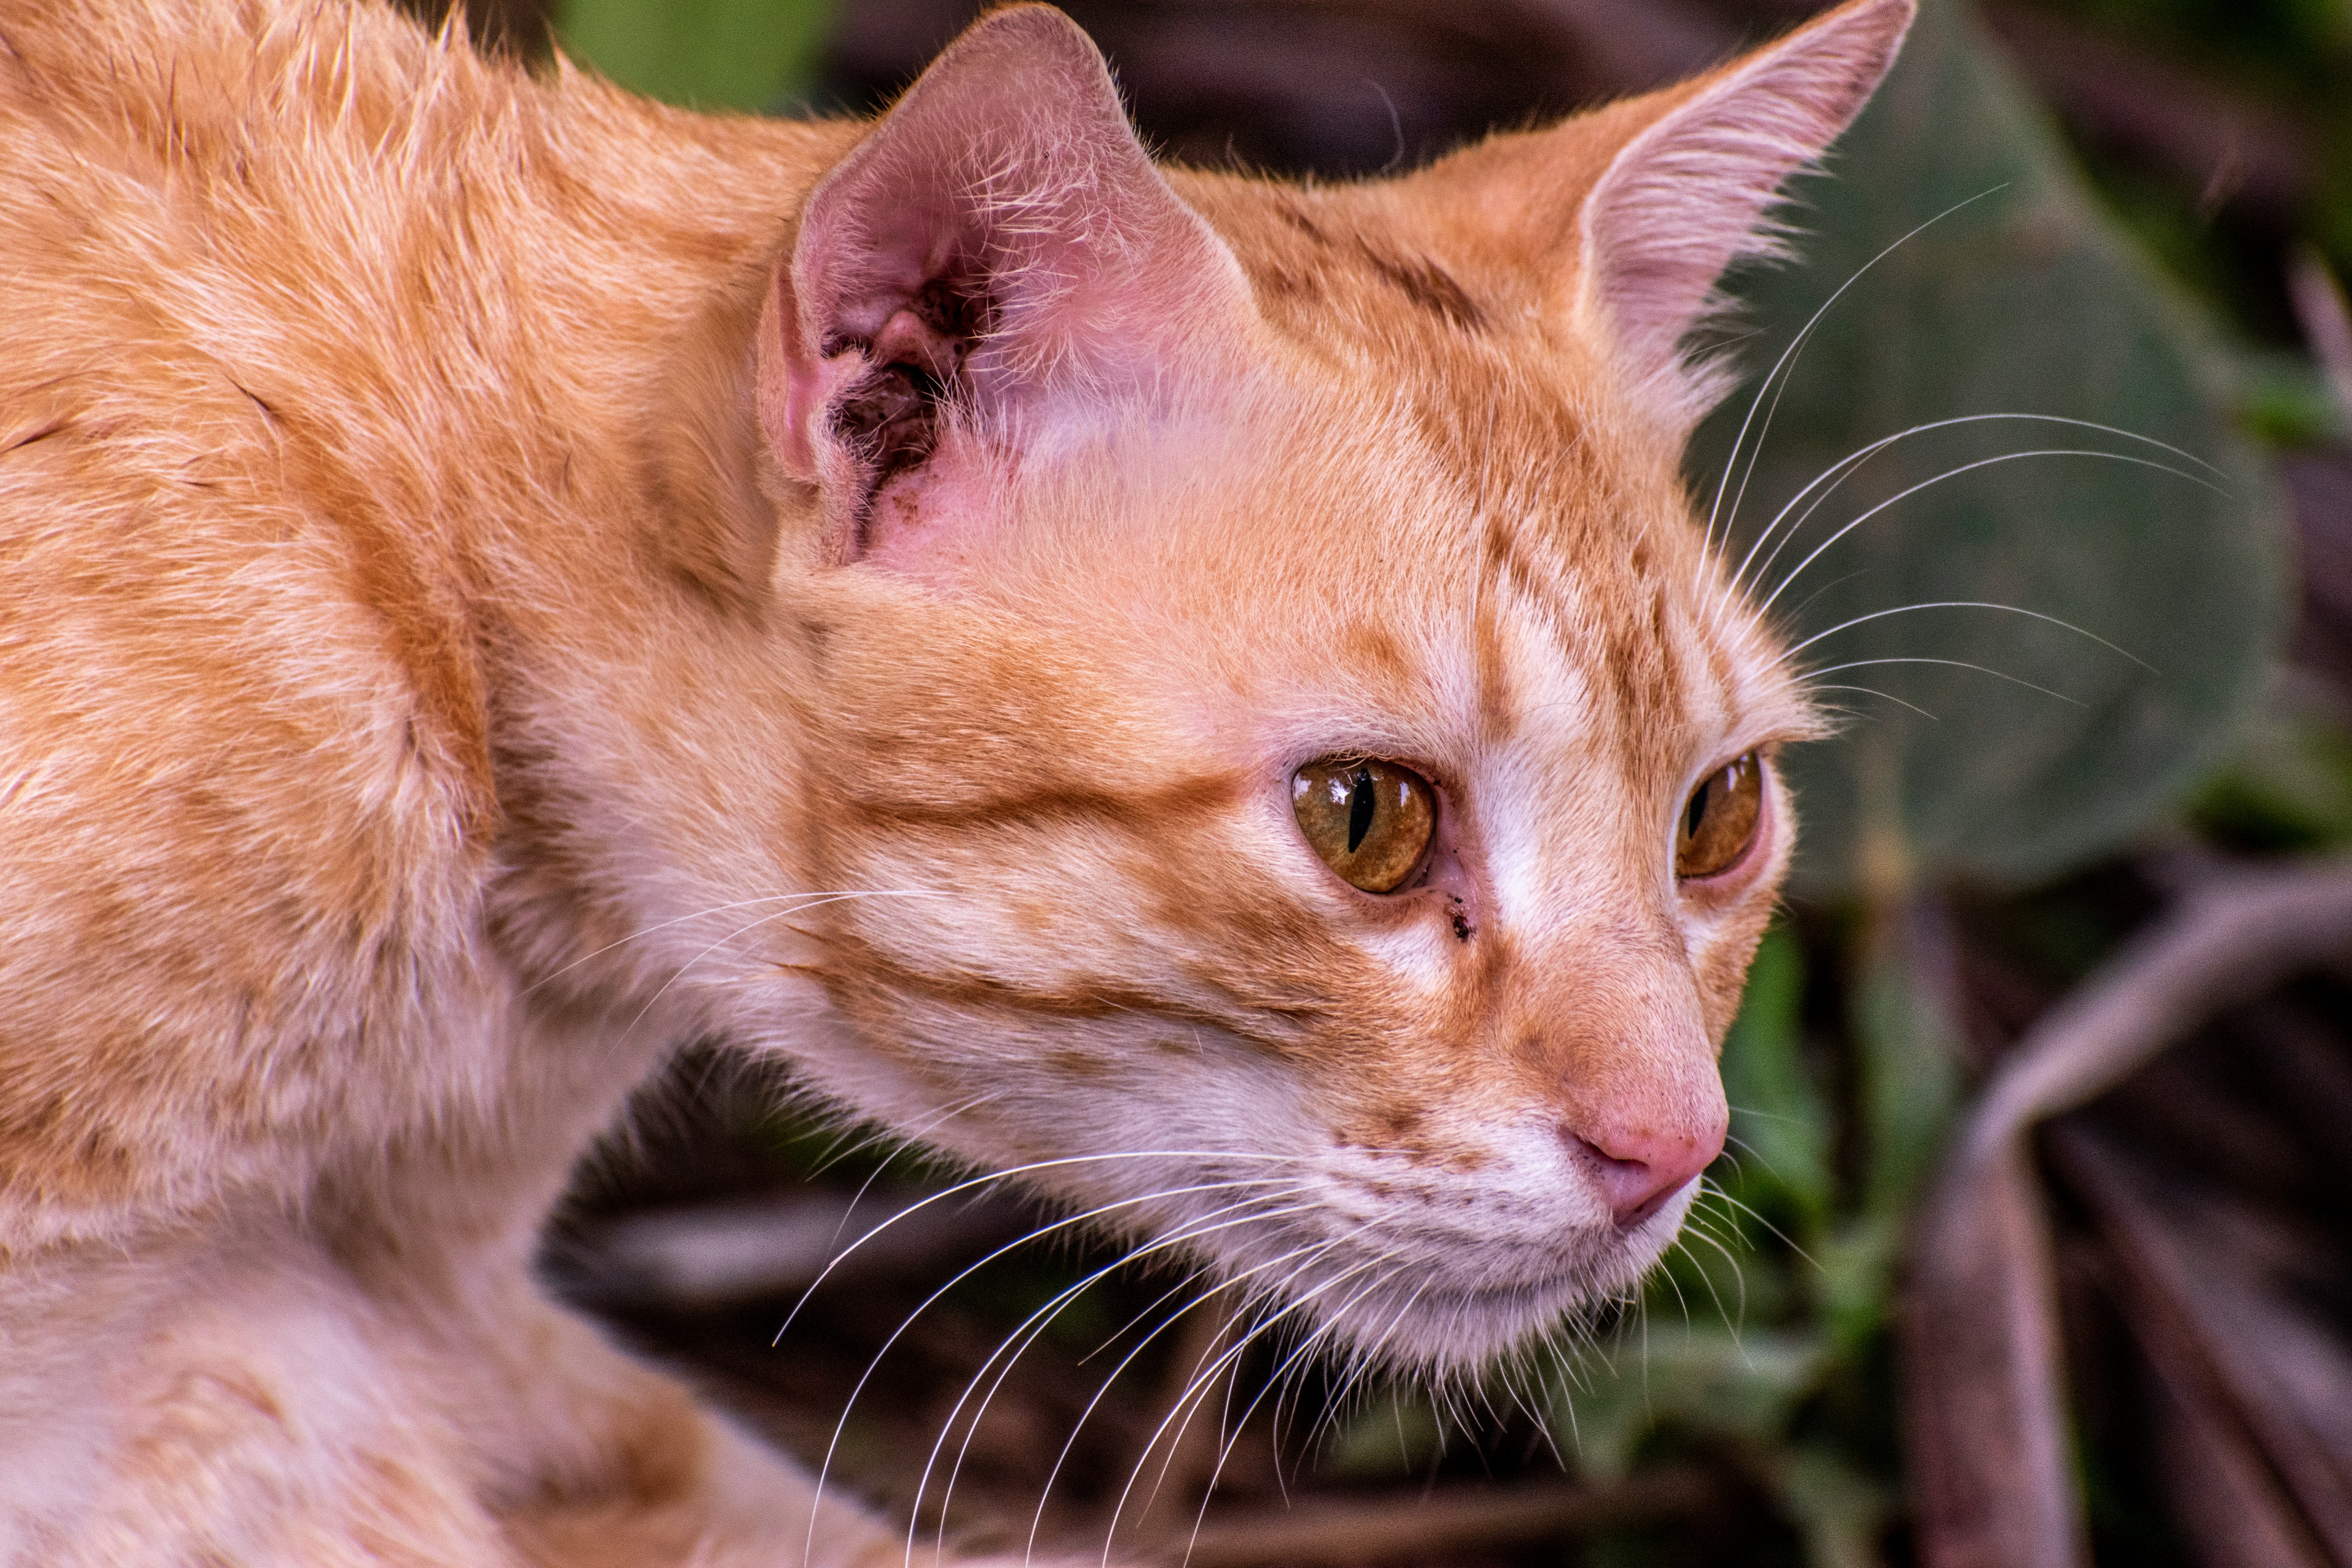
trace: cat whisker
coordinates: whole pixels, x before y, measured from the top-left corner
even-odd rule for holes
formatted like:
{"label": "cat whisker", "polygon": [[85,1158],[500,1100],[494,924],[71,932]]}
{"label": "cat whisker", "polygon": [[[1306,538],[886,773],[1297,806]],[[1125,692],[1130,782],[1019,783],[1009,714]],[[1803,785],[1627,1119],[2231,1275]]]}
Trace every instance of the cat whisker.
{"label": "cat whisker", "polygon": [[1878,438],[1849,453],[1822,470],[1793,495],[1759,534],[1731,576],[1732,592],[1748,580],[1757,554],[1801,503],[1818,488],[1826,486],[1793,521],[1756,572],[1757,577],[1768,573],[1782,549],[1825,500],[1874,456],[1907,438],[1938,430],[1985,423],[2017,422],[2056,425],[2083,429],[2147,445],[2202,468],[2217,479],[2227,478],[2221,469],[2192,453],[2155,437],[2098,422],[2073,417],[2020,411],[1999,411],[1929,420]]}
{"label": "cat whisker", "polygon": [[[905,1132],[887,1127],[850,1123],[826,1150],[810,1173],[811,1180],[822,1176],[844,1160],[887,1142],[897,1145],[883,1162],[883,1169],[901,1155],[920,1150],[920,1141],[948,1121],[1005,1097],[1003,1089],[981,1090],[952,1102]],[[878,1169],[857,1191],[861,1198],[882,1172]]]}
{"label": "cat whisker", "polygon": [[[1003,1362],[974,1412],[943,1489],[940,1506],[940,1547],[943,1552],[947,1511],[956,1479],[982,1417],[1022,1355],[1044,1333],[1056,1316],[1092,1286],[1129,1263],[1181,1246],[1217,1231],[1312,1211],[1313,1204],[1245,1215],[1216,1225],[1190,1225],[1123,1253],[1119,1258],[1060,1291],[1013,1329],[982,1364],[948,1415],[919,1479],[915,1500],[918,1510],[940,1456],[965,1405],[1000,1356]],[[1212,1213],[1220,1214],[1280,1194],[1263,1194]],[[1082,1415],[1070,1438],[1073,1443],[1085,1419]]]}
{"label": "cat whisker", "polygon": [[[993,1184],[1045,1171],[1089,1164],[1138,1160],[1192,1160],[1295,1164],[1307,1163],[1303,1156],[1267,1152],[1143,1150],[1067,1156],[1024,1163],[975,1176],[925,1197],[878,1223],[838,1253],[803,1292],[774,1336],[779,1342],[815,1291],[824,1284],[827,1277],[852,1255],[886,1230],[934,1204]],[[1129,1204],[1154,1201],[1160,1197],[1254,1184],[1234,1182],[1158,1192],[1125,1201]],[[1103,1211],[1095,1210],[1071,1219],[1089,1218]],[[1024,1241],[1044,1233],[1033,1232]],[[1269,1185],[1275,1178],[1263,1178]]]}
{"label": "cat whisker", "polygon": [[[1212,1182],[1183,1188],[1160,1190],[1089,1209],[1033,1230],[1000,1247],[961,1270],[925,1299],[885,1340],[845,1402],[816,1478],[806,1552],[812,1554],[818,1515],[815,1504],[820,1501],[851,1410],[890,1349],[923,1313],[973,1273],[1027,1243],[1122,1208],[1199,1192],[1235,1190],[1244,1186],[1272,1184],[1267,1182]],[[994,1181],[1038,1169],[1126,1157],[1155,1157],[1132,1152],[1119,1152],[1109,1155],[1073,1157],[1037,1163],[968,1182],[924,1199],[876,1226],[833,1259],[803,1294],[772,1342],[779,1342],[814,1292],[846,1257],[890,1226],[947,1196]],[[1270,1159],[1289,1160],[1290,1156],[1265,1156]]]}
{"label": "cat whisker", "polygon": [[[1359,1348],[1350,1351],[1348,1368],[1339,1384],[1326,1403],[1325,1411],[1307,1433],[1307,1447],[1311,1450],[1319,1445],[1324,1430],[1337,1431],[1337,1421],[1346,1413],[1348,1400],[1375,1363],[1369,1350]],[[1381,1339],[1416,1305],[1431,1282],[1424,1279],[1397,1310]],[[1316,1347],[1319,1334],[1302,1342],[1294,1352],[1294,1359],[1303,1358]],[[1347,1305],[1351,1305],[1387,1279],[1383,1275],[1358,1291]],[[1324,1331],[1335,1327],[1340,1319],[1336,1313]],[[1395,1256],[1393,1252],[1379,1261],[1386,1262]]]}
{"label": "cat whisker", "polygon": [[[1664,1279],[1675,1297],[1686,1326],[1691,1322],[1690,1308],[1680,1284],[1671,1272],[1662,1271],[1658,1277]],[[1643,1327],[1643,1350],[1646,1357],[1646,1320],[1649,1300],[1642,1296],[1640,1310]],[[1685,1245],[1682,1238],[1678,1234],[1673,1246],[1679,1248]]]}
{"label": "cat whisker", "polygon": [[[1809,693],[1833,691],[1852,691],[1877,697],[1917,714],[1932,721],[1940,721],[1938,716],[1922,708],[1878,689],[1856,685],[1836,684],[1815,685],[1808,683],[1807,689]],[[1841,712],[1849,711],[1843,709],[1832,709],[1828,711]]]}
{"label": "cat whisker", "polygon": [[1958,608],[1985,609],[2023,616],[2075,633],[2112,651],[2153,674],[2160,673],[2151,665],[2116,645],[2063,619],[2030,609],[1997,603],[1968,601],[1940,601],[1917,603],[1874,612],[1852,618],[1806,638],[1780,655],[1783,663],[1821,640],[1869,622],[1899,615],[1931,609]]}
{"label": "cat whisker", "polygon": [[1780,400],[1778,395],[1748,458],[1748,466],[1728,515],[1722,515],[1723,500],[1755,416],[1777,380],[1783,390],[1793,374],[1796,361],[1814,330],[1843,294],[1887,257],[1922,233],[1953,215],[2006,187],[2005,181],[1951,205],[1896,238],[1856,269],[1825,299],[1782,353],[1757,390],[1742,420],[1711,502],[1704,537],[1706,545],[1711,548],[1719,517],[1727,535],[1736,521],[1738,510]]}
{"label": "cat whisker", "polygon": [[[1370,1281],[1337,1311],[1328,1315],[1325,1322],[1308,1334],[1282,1368],[1277,1369],[1241,1418],[1244,1424],[1269,1390],[1280,1384],[1290,1363],[1300,1362],[1315,1346],[1338,1334],[1347,1309],[1370,1289],[1376,1288],[1387,1276],[1381,1276]],[[1276,1330],[1286,1317],[1292,1316],[1300,1303],[1287,1303],[1270,1316],[1255,1321],[1239,1343],[1244,1349]],[[1276,1284],[1259,1297],[1260,1305],[1285,1300],[1286,1294],[1297,1275],[1317,1259],[1310,1256]],[[1353,1273],[1380,1268],[1398,1256],[1393,1248],[1337,1277],[1316,1292],[1342,1282]],[[1349,1237],[1335,1238],[1319,1249],[1317,1256]]]}
{"label": "cat whisker", "polygon": [[1933,486],[1979,469],[2028,458],[2063,457],[2091,458],[2151,468],[2223,494],[2221,488],[2179,468],[2130,455],[2089,448],[2041,448],[1996,455],[1953,467],[1911,485],[1873,506],[1841,526],[1776,584],[1757,607],[1759,616],[1768,612],[1780,595],[1826,551],[1866,521],[1901,501]]}
{"label": "cat whisker", "polygon": [[1881,665],[1916,664],[1947,666],[1969,669],[2013,683],[2079,708],[2088,707],[2080,700],[2000,670],[1968,661],[1920,656],[1876,658],[1832,667],[1815,673],[1829,674]]}
{"label": "cat whisker", "polygon": [[[1727,1306],[1716,1287],[1712,1274],[1702,1266],[1699,1269],[1701,1279],[1706,1283],[1709,1294],[1737,1343],[1744,1321],[1747,1301],[1743,1265],[1728,1246],[1702,1225],[1686,1227],[1685,1236],[1694,1236],[1717,1250],[1731,1268],[1737,1293],[1738,1310],[1736,1314]],[[1693,1260],[1696,1265],[1699,1261],[1694,1252]]]}
{"label": "cat whisker", "polygon": [[[1117,1378],[1150,1341],[1197,1306],[1209,1300],[1227,1288],[1243,1284],[1250,1275],[1293,1262],[1297,1265],[1279,1281],[1265,1289],[1267,1299],[1276,1298],[1301,1271],[1346,1238],[1337,1237],[1308,1247],[1296,1248],[1218,1285],[1154,1330],[1130,1352],[1096,1394],[1079,1417],[1040,1491],[1037,1510],[1034,1517],[1024,1558],[1034,1554],[1035,1541],[1051,1490],[1075,1446],[1078,1433]],[[1171,1409],[1181,1408],[1217,1349],[1213,1342],[1195,1362],[1184,1391],[1180,1394]],[[1170,1443],[1159,1482],[1155,1482],[1154,1497],[1181,1443],[1183,1429],[1181,1426],[1174,1439]],[[1139,1465],[1148,1458],[1151,1447],[1149,1443],[1139,1457]],[[1255,1338],[1255,1331],[1242,1341],[1239,1348],[1245,1349],[1250,1338]]]}
{"label": "cat whisker", "polygon": [[1820,585],[1785,614],[1790,623],[1801,623],[1804,613],[1822,596],[1845,584],[1868,574],[1870,569],[1865,567],[1846,574]]}
{"label": "cat whisker", "polygon": [[[1746,1173],[1745,1160],[1753,1158],[1765,1173],[1778,1180],[1779,1173],[1755,1146],[1735,1135],[1727,1135],[1725,1152],[1719,1157],[1718,1164],[1743,1177]],[[1735,1107],[1734,1110],[1739,1114],[1793,1122],[1794,1119],[1763,1112],[1749,1111]],[[1721,1191],[1707,1173],[1701,1173],[1700,1197],[1713,1191]]]}
{"label": "cat whisker", "polygon": [[[1135,1313],[1125,1322],[1107,1335],[1096,1348],[1076,1359],[1075,1366],[1085,1366],[1139,1327],[1169,1302],[1209,1275],[1210,1270],[1205,1267],[1192,1270]],[[1164,1322],[1146,1335],[1146,1342],[1171,1323],[1185,1316],[1212,1292],[1205,1292],[1178,1310]],[[1123,1359],[1119,1369],[1114,1369],[1113,1379],[1127,1363]]]}
{"label": "cat whisker", "polygon": [[1793,1254],[1816,1269],[1825,1271],[1822,1265],[1810,1255],[1801,1245],[1798,1243],[1761,1213],[1720,1187],[1709,1183],[1705,1190],[1706,1194],[1720,1201],[1729,1209],[1748,1215],[1789,1248]]}
{"label": "cat whisker", "polygon": [[[1390,1260],[1391,1253],[1350,1267],[1303,1294],[1287,1300],[1273,1315],[1261,1321],[1227,1349],[1210,1359],[1204,1370],[1197,1366],[1195,1373],[1143,1446],[1129,1479],[1112,1511],[1106,1533],[1106,1557],[1118,1524],[1150,1456],[1168,1434],[1171,1423],[1179,1423],[1179,1436],[1199,1395],[1262,1338],[1287,1318],[1302,1313],[1318,1299],[1356,1277]],[[1303,1342],[1297,1355],[1335,1330],[1348,1308],[1380,1282],[1376,1278],[1361,1288]],[[1269,1299],[1276,1299],[1306,1264],[1300,1264]]]}
{"label": "cat whisker", "polygon": [[1540,1397],[1542,1391],[1531,1369],[1524,1363],[1507,1366],[1505,1374],[1510,1383],[1515,1404],[1526,1414],[1538,1436],[1550,1452],[1555,1464],[1565,1470],[1568,1461],[1551,1429],[1549,1404]]}
{"label": "cat whisker", "polygon": [[[1081,1431],[1118,1379],[1156,1337],[1225,1289],[1244,1283],[1246,1274],[1223,1281],[1203,1293],[1146,1334],[1108,1376],[1078,1416],[1042,1486],[1024,1550],[1024,1560],[1033,1555],[1050,1494],[1076,1444]],[[1337,1241],[1329,1240],[1313,1246],[1296,1248],[1259,1267],[1269,1268],[1326,1253]],[[1179,1291],[1203,1278],[1209,1271],[1201,1268],[1191,1274],[1145,1310],[1153,1310]],[[1213,1343],[1194,1364],[1192,1375],[1197,1375],[1214,1348]],[[1124,1334],[1142,1320],[1140,1314],[1118,1332]],[[1105,1343],[1115,1342],[1118,1334]]]}
{"label": "cat whisker", "polygon": [[898,1143],[858,1186],[844,1213],[832,1240],[837,1246],[852,1215],[875,1184],[900,1156],[919,1149],[920,1141],[940,1126],[961,1115],[1003,1098],[1003,1090],[982,1091],[952,1103],[903,1134],[878,1128],[829,1153],[812,1174],[820,1175],[848,1155],[892,1139]]}
{"label": "cat whisker", "polygon": [[[1184,1560],[1188,1562],[1205,1517],[1206,1509],[1222,1472],[1248,1422],[1276,1381],[1270,1378],[1267,1388],[1261,1390],[1231,1425],[1230,1435],[1222,1434],[1219,1453],[1202,1489],[1202,1497],[1187,1545]],[[1291,1360],[1297,1361],[1311,1353],[1321,1340],[1334,1332],[1349,1309],[1386,1281],[1387,1275],[1376,1275],[1342,1303],[1338,1310],[1328,1315],[1324,1325],[1310,1333],[1292,1353]],[[1288,1314],[1286,1310],[1255,1328],[1235,1345],[1223,1360],[1229,1364],[1238,1361],[1240,1354]],[[1396,1254],[1390,1252],[1341,1274],[1318,1291],[1343,1281],[1355,1272],[1366,1269],[1375,1269],[1392,1260]],[[1417,1289],[1391,1327],[1420,1295]],[[1212,1369],[1211,1376],[1218,1375],[1223,1371],[1221,1367]],[[1114,1509],[1113,1526],[1114,1531],[1118,1511]],[[1194,1387],[1201,1386],[1201,1379],[1195,1378]],[[1181,1408],[1185,1401],[1181,1397],[1177,1404]],[[1124,1492],[1119,1505],[1123,1507],[1126,1494]],[[1131,1477],[1129,1488],[1134,1484]]]}

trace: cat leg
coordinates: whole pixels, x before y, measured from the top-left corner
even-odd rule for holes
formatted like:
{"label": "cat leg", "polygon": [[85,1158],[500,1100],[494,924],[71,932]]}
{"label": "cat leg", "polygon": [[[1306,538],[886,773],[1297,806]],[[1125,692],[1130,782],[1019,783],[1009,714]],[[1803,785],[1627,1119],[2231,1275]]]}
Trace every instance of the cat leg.
{"label": "cat leg", "polygon": [[[414,1400],[406,1370],[387,1351],[365,1304],[328,1268],[299,1251],[187,1239],[132,1256],[50,1255],[13,1273],[0,1315],[6,1340],[41,1353],[13,1358],[0,1377],[12,1416],[0,1461],[0,1535],[7,1561],[56,1568],[176,1568],[212,1562],[247,1568],[367,1568],[425,1563],[450,1568],[508,1568],[515,1556],[470,1483],[464,1446],[434,1410]],[[36,1408],[77,1441],[68,1454],[43,1455],[41,1432],[23,1416]]]}
{"label": "cat leg", "polygon": [[813,1479],[795,1463],[708,1406],[681,1383],[614,1346],[597,1325],[547,1296],[518,1252],[427,1260],[419,1248],[397,1269],[382,1257],[360,1262],[357,1276],[410,1379],[409,1392],[472,1456],[473,1484],[519,1564],[535,1568],[877,1568],[903,1558],[903,1542],[834,1487],[819,1500]]}
{"label": "cat leg", "polygon": [[[908,1568],[909,1554],[906,1532],[876,1521],[830,1485],[810,1528],[814,1485],[803,1468],[703,1406],[680,1384],[614,1350],[589,1324],[548,1303],[545,1317],[529,1336],[537,1370],[524,1373],[541,1393],[561,1386],[571,1408],[563,1441],[574,1447],[551,1463],[540,1495],[522,1500],[508,1517],[509,1530],[532,1568],[651,1568],[655,1564],[722,1568]],[[947,1560],[953,1568],[1079,1568],[1077,1562],[1016,1554]],[[919,1542],[912,1557],[922,1568],[935,1568],[928,1545]],[[1088,1555],[1084,1568],[1100,1568],[1100,1558]]]}
{"label": "cat leg", "polygon": [[611,1346],[593,1326],[542,1297],[520,1264],[471,1272],[463,1296],[373,1290],[308,1238],[268,1226],[146,1244],[135,1253],[50,1255],[0,1285],[0,1343],[23,1352],[0,1361],[0,1562],[58,1568],[179,1568],[206,1563],[260,1568],[830,1568],[882,1560],[895,1539],[845,1501],[827,1500],[812,1532],[813,1483],[793,1466],[699,1405],[687,1389]]}
{"label": "cat leg", "polygon": [[686,1387],[616,1352],[589,1325],[551,1304],[530,1335],[541,1421],[555,1413],[551,1394],[569,1410],[564,1431],[547,1434],[536,1488],[501,1507],[505,1526],[523,1562],[536,1568],[646,1568],[674,1563],[699,1568],[880,1568],[903,1562],[903,1541],[831,1489],[820,1503],[812,1480],[797,1465],[705,1406]]}

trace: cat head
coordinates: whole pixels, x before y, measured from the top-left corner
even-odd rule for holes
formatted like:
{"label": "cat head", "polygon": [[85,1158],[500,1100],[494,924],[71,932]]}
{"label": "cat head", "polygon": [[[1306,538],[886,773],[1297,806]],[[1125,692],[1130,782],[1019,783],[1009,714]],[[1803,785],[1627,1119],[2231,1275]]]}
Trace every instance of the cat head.
{"label": "cat head", "polygon": [[1857,1],[1704,78],[1535,132],[1498,135],[1401,178],[1327,187],[1156,168],[1131,132],[1098,54],[1071,23],[1042,6],[999,11],[968,32],[808,195],[760,323],[758,399],[770,485],[786,522],[776,590],[806,661],[788,858],[812,894],[766,934],[773,963],[822,999],[791,1047],[823,1089],[910,1134],[1028,1180],[1139,1237],[1211,1261],[1230,1291],[1360,1351],[1438,1369],[1473,1362],[1633,1282],[1671,1240],[1727,1126],[1716,1060],[1796,832],[1774,751],[1821,728],[1770,631],[1742,604],[1679,479],[1680,445],[1724,379],[1687,346],[1729,261],[1775,249],[1772,202],[1859,110],[1900,42],[1911,0]]}

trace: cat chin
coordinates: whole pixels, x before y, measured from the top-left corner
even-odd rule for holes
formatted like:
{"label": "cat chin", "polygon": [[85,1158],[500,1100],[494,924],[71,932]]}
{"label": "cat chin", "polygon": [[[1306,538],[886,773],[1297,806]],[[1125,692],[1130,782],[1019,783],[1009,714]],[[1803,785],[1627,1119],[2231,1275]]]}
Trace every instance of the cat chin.
{"label": "cat chin", "polygon": [[[1333,1291],[1312,1284],[1293,1293],[1291,1313],[1312,1321],[1309,1336],[1321,1339],[1339,1360],[1360,1358],[1402,1375],[1439,1381],[1476,1373],[1546,1342],[1589,1328],[1599,1312],[1628,1300],[1675,1239],[1699,1184],[1695,1180],[1638,1226],[1588,1235],[1584,1245],[1565,1249],[1552,1270],[1529,1276],[1518,1272],[1526,1255],[1516,1247],[1512,1272],[1482,1279],[1476,1257],[1433,1259],[1399,1269],[1372,1287]],[[1354,1271],[1342,1267],[1335,1277],[1342,1279]]]}

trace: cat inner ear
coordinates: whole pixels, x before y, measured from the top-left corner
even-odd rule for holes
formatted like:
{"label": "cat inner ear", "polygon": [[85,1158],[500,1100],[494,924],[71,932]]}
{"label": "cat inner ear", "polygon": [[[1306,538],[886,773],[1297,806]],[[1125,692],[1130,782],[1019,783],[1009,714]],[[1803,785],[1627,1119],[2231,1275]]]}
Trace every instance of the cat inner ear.
{"label": "cat inner ear", "polygon": [[[962,557],[987,509],[972,505],[989,464],[1047,454],[1077,427],[1133,416],[1221,340],[1218,312],[1246,309],[1246,287],[1229,248],[1170,190],[1129,126],[1102,58],[1087,36],[1057,11],[1035,5],[995,12],[961,35],[805,201],[794,246],[776,271],[760,331],[760,419],[782,472],[823,492],[835,561],[877,560],[933,573]],[[921,492],[941,481],[959,487],[951,505],[920,506]]]}
{"label": "cat inner ear", "polygon": [[1632,396],[1672,428],[1686,430],[1728,391],[1731,378],[1721,369],[1685,355],[1690,331],[1720,307],[1717,280],[1737,258],[1784,256],[1782,235],[1769,216],[1786,179],[1820,158],[1859,112],[1891,65],[1914,14],[1914,0],[1857,0],[1700,82],[1696,92],[1645,128],[1617,153],[1585,201],[1580,225],[1582,251],[1576,308],[1591,330],[1605,333],[1617,349]]}
{"label": "cat inner ear", "polygon": [[1785,256],[1785,233],[1770,217],[1784,182],[1819,159],[1858,113],[1889,68],[1915,12],[1914,0],[1852,0],[1779,40],[1699,78],[1575,118],[1548,132],[1498,137],[1433,166],[1423,176],[1445,180],[1444,202],[1463,222],[1491,233],[1503,227],[1508,248],[1543,277],[1544,312],[1607,351],[1625,399],[1678,440],[1727,393],[1734,378],[1723,367],[1690,352],[1688,339],[1724,304],[1717,282],[1735,260]]}

